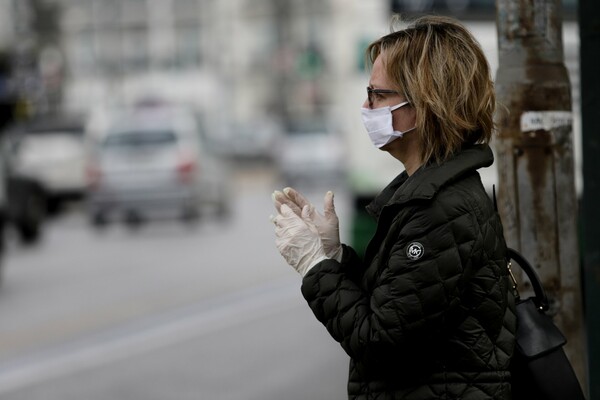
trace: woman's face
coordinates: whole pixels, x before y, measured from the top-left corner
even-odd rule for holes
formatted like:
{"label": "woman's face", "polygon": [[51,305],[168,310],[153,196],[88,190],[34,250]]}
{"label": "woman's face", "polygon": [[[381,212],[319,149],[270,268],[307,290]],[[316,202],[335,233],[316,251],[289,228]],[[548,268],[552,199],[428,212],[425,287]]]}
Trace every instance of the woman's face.
{"label": "woman's face", "polygon": [[[388,77],[384,67],[384,57],[381,53],[375,60],[373,65],[369,82],[369,87],[373,89],[391,89],[394,87]],[[414,108],[409,104],[392,112],[394,130],[402,131],[403,132],[415,127],[416,119],[416,114]],[[373,93],[371,96],[371,102],[367,98],[362,107],[373,109],[388,106],[393,106],[407,100],[401,93],[380,93],[382,94]],[[402,140],[395,140],[380,149],[388,151],[392,150],[388,147],[396,147]],[[403,140],[409,136],[415,136],[412,130]]]}

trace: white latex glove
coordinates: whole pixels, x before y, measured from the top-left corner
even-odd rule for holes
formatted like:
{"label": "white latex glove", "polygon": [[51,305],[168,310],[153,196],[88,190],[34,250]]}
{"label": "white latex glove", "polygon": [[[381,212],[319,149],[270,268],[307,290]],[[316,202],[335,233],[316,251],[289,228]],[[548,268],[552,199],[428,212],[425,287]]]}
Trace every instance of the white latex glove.
{"label": "white latex glove", "polygon": [[280,206],[280,213],[271,220],[275,224],[276,246],[288,264],[304,277],[309,270],[319,262],[328,258],[323,248],[323,245],[319,236],[301,217],[305,215],[308,219],[308,207],[305,207],[301,212],[301,216],[295,214],[290,207],[284,204]]}
{"label": "white latex glove", "polygon": [[284,204],[291,208],[296,215],[301,215],[301,210],[308,205],[309,208],[306,215],[301,217],[308,220],[316,229],[322,241],[325,252],[327,256],[341,262],[343,250],[341,246],[339,232],[339,220],[335,211],[334,200],[334,195],[332,191],[327,192],[324,199],[324,213],[320,214],[310,202],[302,195],[297,191],[292,188],[284,188],[283,193],[275,192],[273,197],[275,206],[278,210]]}

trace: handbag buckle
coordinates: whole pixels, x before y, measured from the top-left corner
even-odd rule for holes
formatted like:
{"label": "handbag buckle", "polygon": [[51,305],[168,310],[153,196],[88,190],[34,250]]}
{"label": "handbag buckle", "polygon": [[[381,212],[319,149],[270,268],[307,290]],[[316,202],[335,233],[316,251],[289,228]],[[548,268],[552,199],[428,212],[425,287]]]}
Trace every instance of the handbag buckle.
{"label": "handbag buckle", "polygon": [[512,288],[514,296],[518,299],[519,297],[518,286],[517,281],[512,271],[511,264],[511,263],[509,260],[507,267],[512,283]]}

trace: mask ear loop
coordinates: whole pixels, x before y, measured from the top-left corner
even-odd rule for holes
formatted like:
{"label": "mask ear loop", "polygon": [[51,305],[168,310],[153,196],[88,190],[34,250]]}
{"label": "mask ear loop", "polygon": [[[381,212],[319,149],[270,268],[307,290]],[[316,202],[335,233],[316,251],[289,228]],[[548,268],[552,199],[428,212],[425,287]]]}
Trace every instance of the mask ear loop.
{"label": "mask ear loop", "polygon": [[395,110],[400,108],[410,103],[409,101],[404,101],[406,102],[403,102],[394,106],[390,107],[390,111],[395,111]]}
{"label": "mask ear loop", "polygon": [[[401,103],[392,107],[390,107],[390,112],[392,112],[406,105],[410,104],[410,102],[409,101],[405,101]],[[395,132],[397,137],[403,137],[404,134],[414,130],[416,129],[416,126],[404,131],[393,131]]]}

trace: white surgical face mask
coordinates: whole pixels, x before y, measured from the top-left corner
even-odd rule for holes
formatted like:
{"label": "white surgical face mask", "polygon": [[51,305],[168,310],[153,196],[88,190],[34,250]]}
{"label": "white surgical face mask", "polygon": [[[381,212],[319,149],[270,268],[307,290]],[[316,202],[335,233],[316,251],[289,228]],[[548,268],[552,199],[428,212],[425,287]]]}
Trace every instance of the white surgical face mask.
{"label": "white surgical face mask", "polygon": [[403,132],[401,131],[394,130],[393,125],[392,111],[400,108],[410,103],[406,101],[394,106],[389,106],[373,109],[365,108],[361,108],[361,114],[364,125],[373,144],[378,148],[382,147],[396,139],[402,137],[405,133],[415,129],[414,127]]}

